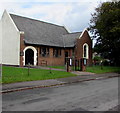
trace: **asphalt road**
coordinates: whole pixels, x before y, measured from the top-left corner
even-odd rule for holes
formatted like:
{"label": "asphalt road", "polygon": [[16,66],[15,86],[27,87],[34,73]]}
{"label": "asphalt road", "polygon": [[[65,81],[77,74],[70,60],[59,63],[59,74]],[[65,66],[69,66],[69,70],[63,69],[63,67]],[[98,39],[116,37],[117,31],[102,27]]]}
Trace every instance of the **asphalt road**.
{"label": "asphalt road", "polygon": [[99,80],[89,81],[76,83],[63,86],[59,86],[47,88],[40,88],[15,92],[4,94],[2,96],[2,105],[3,111],[106,111],[118,105],[118,78],[116,77],[114,78],[105,79]]}

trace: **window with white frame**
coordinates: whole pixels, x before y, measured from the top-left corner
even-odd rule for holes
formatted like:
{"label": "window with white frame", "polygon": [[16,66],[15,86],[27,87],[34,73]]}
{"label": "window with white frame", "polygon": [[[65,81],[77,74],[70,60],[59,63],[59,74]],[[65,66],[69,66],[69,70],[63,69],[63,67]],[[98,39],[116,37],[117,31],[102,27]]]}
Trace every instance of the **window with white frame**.
{"label": "window with white frame", "polygon": [[83,46],[83,58],[84,58],[88,59],[89,53],[89,47],[87,43],[86,42]]}

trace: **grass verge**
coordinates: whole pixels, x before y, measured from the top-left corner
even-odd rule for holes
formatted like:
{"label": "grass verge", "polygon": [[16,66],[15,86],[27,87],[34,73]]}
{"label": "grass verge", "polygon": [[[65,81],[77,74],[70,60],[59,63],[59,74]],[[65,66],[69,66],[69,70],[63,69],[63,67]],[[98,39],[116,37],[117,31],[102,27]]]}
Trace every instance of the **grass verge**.
{"label": "grass verge", "polygon": [[[106,66],[102,66],[102,68],[101,70],[101,66],[93,66],[89,67],[90,66],[86,67],[86,71],[89,72],[90,72],[98,74],[112,72],[119,72],[120,74],[120,67]],[[65,66],[51,66],[51,68],[64,69],[65,69]],[[73,70],[73,67],[72,68]],[[78,70],[78,67],[77,68]]]}
{"label": "grass verge", "polygon": [[120,67],[106,66],[102,66],[102,68],[101,70],[101,66],[90,66],[92,67],[87,67],[86,70],[88,72],[90,72],[98,74],[112,72],[116,72],[120,73]]}
{"label": "grass verge", "polygon": [[50,73],[50,70],[38,69],[34,69],[36,68],[32,69],[32,67],[29,71],[29,76],[28,73],[28,69],[26,68],[10,67],[8,66],[3,66],[2,71],[3,69],[2,74],[2,83],[10,83],[19,82],[28,81],[41,80],[52,79],[61,78],[73,76],[77,76],[74,74],[62,71],[58,71],[52,70],[51,72],[53,73]]}

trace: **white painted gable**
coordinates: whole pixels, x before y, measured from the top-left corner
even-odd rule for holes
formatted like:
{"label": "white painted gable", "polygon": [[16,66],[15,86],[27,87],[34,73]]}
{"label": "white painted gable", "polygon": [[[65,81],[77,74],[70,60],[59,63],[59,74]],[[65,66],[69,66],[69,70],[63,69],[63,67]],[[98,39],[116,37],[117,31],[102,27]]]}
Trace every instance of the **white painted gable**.
{"label": "white painted gable", "polygon": [[0,19],[0,65],[2,62],[2,24]]}
{"label": "white painted gable", "polygon": [[2,63],[4,64],[15,65],[19,65],[20,63],[20,33],[15,24],[10,16],[7,12],[6,9],[4,12],[1,20],[2,24]]}

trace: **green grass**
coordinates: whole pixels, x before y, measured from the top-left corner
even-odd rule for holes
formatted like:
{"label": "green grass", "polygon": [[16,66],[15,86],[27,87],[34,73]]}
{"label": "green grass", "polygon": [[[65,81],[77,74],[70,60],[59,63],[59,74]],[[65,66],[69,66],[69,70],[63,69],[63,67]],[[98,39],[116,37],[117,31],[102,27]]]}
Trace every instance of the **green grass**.
{"label": "green grass", "polygon": [[[52,73],[50,73],[50,70],[38,69],[32,69],[31,67],[30,72],[29,76],[28,74],[28,69],[26,68],[11,67],[7,66],[3,66],[2,69],[3,70],[2,73],[2,83],[10,83],[19,82],[28,81],[41,80],[52,79],[61,78],[75,76],[77,75],[70,73],[62,71],[58,71],[52,70]],[[120,72],[120,67],[113,67],[107,66],[103,66],[103,68],[102,70],[100,66],[90,66],[92,67],[87,67],[86,70],[87,72],[98,73],[96,74],[111,72]],[[52,66],[52,68],[64,69],[64,66]]]}
{"label": "green grass", "polygon": [[102,65],[103,69],[101,69],[101,66],[90,66],[92,67],[87,67],[86,70],[88,72],[90,72],[98,74],[102,73],[115,72],[120,72],[120,67],[116,67],[108,66],[103,66]]}
{"label": "green grass", "polygon": [[17,82],[28,81],[41,80],[52,79],[61,78],[73,76],[77,76],[74,74],[62,71],[58,71],[52,70],[52,73],[50,73],[50,70],[36,69],[30,69],[30,73],[28,76],[28,70],[27,68],[23,68],[13,67],[3,66],[2,71],[3,69],[2,74],[2,83],[12,83]]}
{"label": "green grass", "polygon": [[[103,69],[101,69],[101,66],[92,66],[90,67],[86,67],[86,71],[89,72],[95,73],[98,74],[102,73],[115,72],[120,72],[120,67],[106,66],[102,66]],[[65,69],[65,66],[50,66],[48,67],[60,69]],[[73,70],[73,67],[72,68]],[[77,68],[78,70],[78,67]]]}

